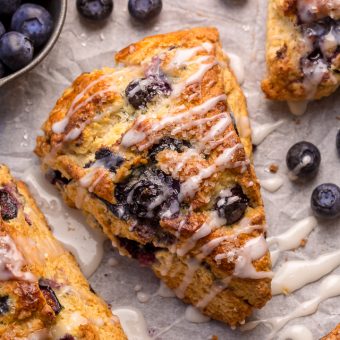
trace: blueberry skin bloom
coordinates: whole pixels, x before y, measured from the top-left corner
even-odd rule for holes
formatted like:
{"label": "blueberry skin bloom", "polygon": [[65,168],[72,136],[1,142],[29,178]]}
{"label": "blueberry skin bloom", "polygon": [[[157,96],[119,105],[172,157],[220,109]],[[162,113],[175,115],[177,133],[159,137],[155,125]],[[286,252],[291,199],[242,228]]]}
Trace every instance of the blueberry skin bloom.
{"label": "blueberry skin bloom", "polygon": [[159,15],[162,9],[162,0],[129,0],[128,5],[128,9],[131,16],[137,20],[142,21],[146,21],[154,18]]}
{"label": "blueberry skin bloom", "polygon": [[0,16],[8,16],[13,14],[21,4],[21,0],[0,0]]}
{"label": "blueberry skin bloom", "polygon": [[320,152],[317,147],[313,144],[305,141],[301,141],[293,145],[289,150],[286,157],[286,162],[287,166],[291,173],[291,179],[295,179],[306,180],[310,179],[316,176],[320,165],[321,160],[321,156]]}
{"label": "blueberry skin bloom", "polygon": [[52,32],[54,24],[52,17],[46,9],[41,6],[34,4],[23,4],[14,14],[12,18],[11,25],[11,29],[15,31],[19,32],[29,37],[34,44],[35,47],[39,47],[45,44],[49,38]]}
{"label": "blueberry skin bloom", "polygon": [[340,189],[337,185],[330,183],[326,183],[318,186],[314,190],[311,197],[311,207],[316,217],[327,219],[332,219],[338,217],[340,214]]}
{"label": "blueberry skin bloom", "polygon": [[113,10],[114,4],[113,5],[113,0],[77,0],[76,4],[78,12],[84,17],[89,20],[98,21],[107,19],[111,14]]}
{"label": "blueberry skin bloom", "polygon": [[0,20],[0,37],[4,34],[5,34],[6,31],[4,26]]}
{"label": "blueberry skin bloom", "polygon": [[33,58],[34,48],[32,43],[29,38],[22,34],[17,32],[8,32],[1,37],[0,42],[0,60],[9,68],[13,71],[16,71],[22,68],[31,62]]}

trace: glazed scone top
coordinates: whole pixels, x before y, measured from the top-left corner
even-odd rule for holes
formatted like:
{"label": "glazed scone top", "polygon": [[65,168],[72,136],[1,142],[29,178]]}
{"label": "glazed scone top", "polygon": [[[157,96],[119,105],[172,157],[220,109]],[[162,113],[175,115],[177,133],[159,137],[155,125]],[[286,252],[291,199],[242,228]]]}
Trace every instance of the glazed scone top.
{"label": "glazed scone top", "polygon": [[65,339],[69,340],[78,339],[126,339],[118,320],[110,311],[103,301],[94,294],[83,276],[72,255],[63,248],[53,237],[43,216],[35,204],[24,184],[13,179],[5,165],[0,165],[0,338],[4,340],[21,339]]}
{"label": "glazed scone top", "polygon": [[287,100],[295,101],[300,100],[318,99],[335,91],[339,85],[340,79],[339,71],[340,67],[339,47],[340,35],[340,4],[339,0],[270,0],[267,30],[267,53],[268,77],[263,83],[262,87],[267,96],[272,99]]}
{"label": "glazed scone top", "polygon": [[[224,86],[223,69],[229,66],[220,46],[217,30],[207,27],[151,37],[131,45],[116,55],[116,61],[124,66],[117,69],[105,69],[81,75],[60,99],[43,128],[46,136],[39,137],[36,151],[43,159],[47,171],[50,167],[60,172],[66,185],[68,181],[78,181],[80,189],[85,188],[108,206],[115,219],[110,233],[146,244],[151,242],[156,247],[170,247],[175,242],[176,252],[180,257],[190,253],[200,256],[202,250],[218,271],[244,278],[267,279],[271,276],[267,260],[262,263],[260,259],[268,253],[264,238],[264,214],[257,181],[253,169],[238,135],[227,101]],[[223,211],[236,202],[243,208],[225,217]],[[156,235],[147,235],[139,228],[145,223],[157,230]],[[84,203],[80,201],[75,204],[80,206]]]}

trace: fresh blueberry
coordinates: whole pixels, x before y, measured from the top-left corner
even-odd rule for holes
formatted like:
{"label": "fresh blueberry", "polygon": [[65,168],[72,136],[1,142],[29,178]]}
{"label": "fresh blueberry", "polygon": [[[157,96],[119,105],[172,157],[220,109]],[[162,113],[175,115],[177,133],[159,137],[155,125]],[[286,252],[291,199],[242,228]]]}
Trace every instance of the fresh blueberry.
{"label": "fresh blueberry", "polygon": [[338,155],[340,158],[340,130],[338,130],[336,137],[336,146]]}
{"label": "fresh blueberry", "polygon": [[0,296],[0,316],[5,314],[8,313],[10,308],[9,309],[8,299],[9,301],[9,296],[5,295],[7,296]]}
{"label": "fresh blueberry", "polygon": [[124,158],[119,155],[113,153],[109,148],[103,147],[96,151],[95,155],[95,159],[97,160],[101,160],[104,166],[112,172],[116,172],[117,168],[124,162]]}
{"label": "fresh blueberry", "polygon": [[91,20],[96,21],[103,20],[108,18],[112,12],[114,7],[113,0],[77,0],[76,4],[78,12],[84,17]]}
{"label": "fresh blueberry", "polygon": [[41,291],[44,296],[47,303],[53,310],[56,315],[58,315],[63,307],[62,306],[59,301],[54,291],[50,285],[48,280],[40,279],[39,282],[39,287]]}
{"label": "fresh blueberry", "polygon": [[18,202],[17,200],[12,194],[9,190],[4,189],[0,189],[0,205],[1,215],[2,219],[6,221],[9,220],[13,219],[17,217],[18,209]]}
{"label": "fresh blueberry", "polygon": [[337,185],[330,183],[326,183],[320,185],[314,189],[311,198],[311,207],[314,213],[318,217],[323,218],[327,218],[329,219],[334,218],[340,215],[340,189]]}
{"label": "fresh blueberry", "polygon": [[242,189],[238,184],[230,189],[223,190],[216,203],[216,209],[219,216],[226,219],[226,224],[231,225],[239,220],[243,217],[249,202],[248,197],[243,193]]}
{"label": "fresh blueberry", "polygon": [[304,180],[313,178],[317,174],[320,164],[321,160],[321,156],[319,151],[317,147],[313,144],[305,141],[301,141],[293,145],[289,150],[286,157],[286,162],[287,166],[290,171],[292,179],[300,179]]}
{"label": "fresh blueberry", "polygon": [[0,61],[0,79],[5,76],[6,70],[4,64]]}
{"label": "fresh blueberry", "polygon": [[184,140],[180,140],[170,137],[164,137],[164,138],[160,140],[158,144],[154,145],[149,151],[149,156],[152,161],[155,161],[156,159],[157,154],[162,151],[167,149],[179,152],[183,152],[185,148],[186,147],[190,147],[190,143],[189,142]]}
{"label": "fresh blueberry", "polygon": [[162,171],[156,168],[148,168],[142,167],[135,170],[127,181],[117,185],[115,191],[115,196],[119,204],[123,204],[131,215],[141,219],[146,219],[154,221],[157,221],[162,218],[170,218],[178,215],[179,211],[179,201],[178,197],[180,189],[180,183]]}
{"label": "fresh blueberry", "polygon": [[3,63],[14,72],[22,68],[31,62],[33,58],[34,48],[32,43],[29,38],[22,34],[17,32],[8,32],[3,35],[0,39],[0,58]]}
{"label": "fresh blueberry", "polygon": [[21,4],[21,0],[0,0],[0,16],[8,16],[13,14]]}
{"label": "fresh blueberry", "polygon": [[125,91],[126,96],[130,104],[136,109],[145,108],[147,103],[151,101],[156,95],[162,95],[169,96],[171,92],[171,87],[169,83],[165,77],[161,77],[156,75],[148,76],[149,77],[134,80],[130,82]]}
{"label": "fresh blueberry", "polygon": [[162,9],[162,0],[129,0],[128,5],[128,9],[131,16],[136,19],[140,21],[146,21],[152,19],[157,16],[158,16]]}
{"label": "fresh blueberry", "polygon": [[18,10],[14,14],[12,18],[11,25],[11,30],[19,32],[30,38],[33,43],[35,47],[39,47],[45,44],[49,38],[52,32],[54,23],[51,15],[46,9],[39,5],[27,3],[20,6]]}
{"label": "fresh blueberry", "polygon": [[5,35],[6,30],[2,22],[0,20],[0,38],[4,33]]}

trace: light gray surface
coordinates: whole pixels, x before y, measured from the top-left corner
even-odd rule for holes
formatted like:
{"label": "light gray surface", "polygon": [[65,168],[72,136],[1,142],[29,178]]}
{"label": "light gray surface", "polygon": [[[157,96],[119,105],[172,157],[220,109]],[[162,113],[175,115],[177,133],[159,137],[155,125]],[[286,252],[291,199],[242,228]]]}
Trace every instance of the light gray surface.
{"label": "light gray surface", "polygon": [[[336,182],[339,186],[339,160],[336,155],[335,136],[340,123],[335,116],[340,115],[338,94],[309,106],[308,113],[299,119],[299,124],[289,113],[285,104],[271,103],[265,100],[258,85],[264,72],[264,54],[266,1],[262,0],[194,0],[165,0],[163,11],[158,21],[149,26],[137,25],[130,21],[125,0],[116,0],[113,17],[106,25],[97,27],[80,21],[75,10],[74,2],[70,1],[65,27],[57,44],[49,56],[32,72],[0,89],[0,160],[16,167],[25,164],[22,160],[33,157],[32,151],[39,128],[62,91],[80,73],[97,67],[113,65],[113,52],[147,35],[195,26],[216,25],[220,31],[224,49],[242,56],[247,77],[243,87],[247,96],[252,120],[258,123],[271,122],[282,118],[286,122],[259,146],[254,154],[257,173],[261,180],[272,176],[264,171],[265,167],[274,161],[280,165],[280,173],[286,178],[283,187],[273,194],[263,191],[269,226],[269,235],[274,235],[289,228],[294,222],[309,215],[309,198],[314,185],[324,182]],[[107,266],[107,260],[114,255],[108,250],[102,264],[90,281],[95,290],[113,305],[132,305],[142,310],[150,328],[157,329],[165,327],[183,315],[186,306],[177,299],[155,297],[148,303],[142,304],[137,301],[133,287],[141,283],[145,292],[154,293],[158,287],[158,282],[149,270],[138,266],[134,261],[118,258],[119,264],[115,267]],[[322,161],[319,177],[307,185],[292,184],[285,176],[285,156],[288,149],[293,143],[304,139],[314,143],[321,149]],[[220,339],[264,339],[267,332],[264,326],[244,335],[220,323],[193,324],[182,321],[165,334],[161,339],[207,339],[212,335],[218,335]],[[306,247],[293,252],[286,252],[282,258],[311,258],[325,252],[339,248],[340,221],[320,224],[311,235]],[[318,312],[311,316],[291,322],[308,325],[316,339],[340,322],[340,298],[335,298],[322,303]],[[315,296],[319,283],[314,283],[287,297],[274,297],[262,311],[255,313],[254,317],[281,315],[286,313],[302,301]]]}

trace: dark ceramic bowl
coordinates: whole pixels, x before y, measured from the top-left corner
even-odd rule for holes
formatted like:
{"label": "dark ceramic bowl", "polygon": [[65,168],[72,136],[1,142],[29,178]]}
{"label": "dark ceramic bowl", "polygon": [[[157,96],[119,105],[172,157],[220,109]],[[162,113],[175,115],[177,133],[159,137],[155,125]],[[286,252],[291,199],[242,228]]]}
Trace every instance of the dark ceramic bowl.
{"label": "dark ceramic bowl", "polygon": [[22,2],[30,2],[39,4],[46,8],[51,14],[54,20],[54,28],[52,33],[48,41],[34,57],[34,59],[28,65],[23,68],[0,79],[0,87],[6,83],[20,76],[28,71],[32,69],[44,59],[50,51],[56,42],[60,34],[65,20],[67,8],[67,0],[51,0],[47,1],[41,0],[39,1],[31,0]]}

